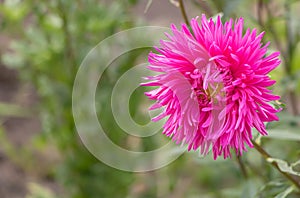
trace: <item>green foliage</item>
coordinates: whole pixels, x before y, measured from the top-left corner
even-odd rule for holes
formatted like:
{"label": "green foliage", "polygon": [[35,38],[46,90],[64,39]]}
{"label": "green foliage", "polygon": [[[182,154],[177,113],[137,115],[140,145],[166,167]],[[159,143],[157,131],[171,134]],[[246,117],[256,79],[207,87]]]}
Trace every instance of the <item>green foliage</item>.
{"label": "green foliage", "polygon": [[272,158],[268,158],[267,161],[271,163],[274,162],[276,162],[281,171],[288,173],[292,175],[300,176],[300,172],[298,172],[294,170],[293,171],[293,167],[297,165],[299,163],[299,159],[296,163],[294,163],[291,165],[287,164],[289,163],[285,161],[280,159]]}
{"label": "green foliage", "polygon": [[29,114],[27,113],[29,112],[24,111],[24,109],[16,105],[12,104],[4,103],[0,102],[0,117],[6,117],[10,116],[17,117],[24,117]]}
{"label": "green foliage", "polygon": [[[40,115],[43,125],[43,136],[49,141],[54,142],[61,151],[63,160],[56,174],[57,179],[65,184],[71,197],[121,197],[128,192],[128,187],[133,180],[131,174],[116,170],[101,163],[90,154],[81,143],[77,135],[73,121],[71,109],[71,99],[73,83],[77,69],[88,51],[103,39],[117,31],[132,27],[133,23],[130,17],[128,8],[129,4],[125,1],[116,1],[107,5],[95,0],[82,1],[80,0],[74,1],[58,0],[48,1],[27,0],[23,1],[5,1],[0,8],[5,19],[3,25],[6,32],[15,32],[18,39],[13,41],[11,47],[12,51],[2,55],[2,61],[10,67],[17,68],[20,72],[22,80],[32,82],[40,96]],[[133,64],[136,57],[132,55],[125,59],[118,69],[119,71]],[[18,110],[14,107],[0,105],[0,108],[11,114]],[[109,89],[114,84],[106,84]],[[112,133],[119,129],[111,128]],[[106,122],[111,122],[107,118]],[[115,141],[120,141],[120,137]]]}
{"label": "green foliage", "polygon": [[35,183],[30,183],[29,186],[29,194],[25,197],[28,198],[56,198],[56,196],[49,190],[48,189],[41,186]]}
{"label": "green foliage", "polygon": [[[15,39],[11,44],[10,49],[1,54],[1,59],[4,64],[19,71],[22,82],[29,82],[33,84],[39,96],[39,116],[42,122],[42,133],[36,140],[36,149],[40,149],[41,144],[54,144],[59,150],[62,158],[61,163],[54,167],[55,179],[64,185],[66,197],[82,198],[105,197],[205,197],[209,198],[220,197],[292,197],[299,197],[299,192],[256,153],[254,149],[243,155],[243,162],[248,173],[248,179],[243,178],[233,155],[231,160],[200,158],[197,152],[185,154],[169,166],[161,170],[148,173],[138,174],[128,173],[114,169],[104,164],[91,155],[82,144],[76,132],[72,114],[72,91],[75,75],[80,64],[87,53],[100,41],[117,32],[135,26],[135,20],[130,12],[137,0],[100,1],[96,0],[53,0],[49,1],[27,0],[7,0],[0,5],[1,18],[1,26],[4,33]],[[267,12],[272,1],[262,0],[264,13],[262,24],[252,12],[259,5],[252,1],[228,1],[219,0],[215,1],[203,1],[210,9],[214,16],[218,13],[224,13],[224,19],[234,16],[244,16],[247,26],[259,28],[266,32],[266,38],[272,41],[271,50],[277,50],[282,47],[282,64],[270,76],[280,82],[280,86],[274,87],[275,92],[282,95],[288,94],[292,91],[300,90],[299,72],[300,66],[300,58],[299,13],[297,9],[300,5],[299,1],[276,1],[284,14],[285,3],[290,3],[292,9],[290,13],[292,20],[287,20],[286,15]],[[299,116],[295,116],[284,110],[279,116],[281,122],[267,123],[269,135],[265,138],[260,138],[260,142],[266,150],[272,154],[274,158],[269,158],[269,162],[276,162],[281,170],[295,176],[299,176],[299,158],[300,154],[299,145]],[[112,64],[118,67],[111,67],[105,71],[99,82],[96,95],[97,114],[106,115],[100,121],[108,136],[113,142],[125,148],[133,145],[127,143],[130,139],[128,135],[122,131],[114,119],[111,108],[108,104],[114,85],[122,74],[129,69],[140,57],[144,60],[149,49],[142,49],[124,55]],[[130,114],[137,123],[146,123],[150,119],[142,110],[148,104],[143,96],[144,88],[138,88],[131,96],[129,107]],[[29,159],[27,151],[19,151],[12,146],[0,127],[0,142],[6,153],[16,161],[24,161]],[[27,111],[15,105],[0,103],[0,117],[15,116],[27,116]],[[30,184],[28,198],[53,198],[56,196],[48,190],[36,184]],[[139,150],[147,151],[157,148],[159,142],[154,138],[141,139]],[[292,45],[289,45],[286,28],[289,21],[291,24]],[[279,108],[284,108],[291,105],[287,98],[282,98],[287,101],[285,106],[280,102],[273,104]],[[146,9],[151,9],[150,4],[155,2],[150,1]],[[173,152],[180,152],[182,148],[176,148]],[[171,1],[175,5],[178,1]],[[286,161],[295,162],[290,164]]]}

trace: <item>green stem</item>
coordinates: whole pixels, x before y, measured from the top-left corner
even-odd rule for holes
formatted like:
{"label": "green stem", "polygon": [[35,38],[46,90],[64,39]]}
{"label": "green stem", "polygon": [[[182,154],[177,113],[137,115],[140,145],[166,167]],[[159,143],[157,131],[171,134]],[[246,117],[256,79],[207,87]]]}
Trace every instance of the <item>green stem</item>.
{"label": "green stem", "polygon": [[69,64],[70,76],[70,81],[72,85],[74,79],[73,79],[76,74],[76,61],[75,54],[73,49],[72,40],[72,36],[69,27],[69,21],[66,11],[65,5],[64,5],[62,0],[59,0],[58,3],[58,8],[59,14],[62,20],[63,24],[62,29],[63,29],[65,46],[65,54],[68,60]]}
{"label": "green stem", "polygon": [[[270,163],[273,167],[279,171],[284,177],[293,183],[296,187],[300,189],[300,185],[299,181],[298,181],[293,177],[287,173],[282,171],[279,167],[277,163],[277,162],[274,161]],[[267,160],[268,158],[272,158],[272,156],[268,153],[258,144],[254,141],[252,139],[252,144],[253,144],[255,149],[261,154],[263,158]]]}
{"label": "green stem", "polygon": [[183,0],[179,0],[179,5],[181,12],[182,15],[186,24],[189,26],[190,26],[189,22],[185,9],[184,5]]}
{"label": "green stem", "polygon": [[244,163],[240,155],[237,155],[236,158],[242,174],[246,180],[247,178],[248,180],[248,174]]}

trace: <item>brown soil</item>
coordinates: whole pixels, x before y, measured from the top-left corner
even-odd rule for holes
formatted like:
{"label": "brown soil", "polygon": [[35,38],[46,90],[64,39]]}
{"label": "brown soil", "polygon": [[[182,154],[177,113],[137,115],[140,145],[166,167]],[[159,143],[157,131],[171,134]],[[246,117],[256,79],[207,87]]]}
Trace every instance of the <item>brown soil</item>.
{"label": "brown soil", "polygon": [[[36,153],[32,152],[31,141],[32,143],[33,138],[41,132],[40,122],[37,116],[29,115],[30,116],[20,117],[1,117],[2,126],[4,130],[5,144],[10,145],[12,149],[8,149],[6,145],[0,145],[0,198],[17,198],[25,197],[28,192],[28,185],[31,183],[36,183],[43,187],[56,192],[60,191],[59,185],[54,182],[53,178],[49,178],[42,170],[48,169],[50,168],[37,163],[39,161],[41,161],[45,164],[47,163],[52,164],[53,157],[51,152],[44,151],[40,153]],[[38,101],[35,91],[31,86],[21,84],[18,79],[18,75],[16,71],[0,65],[0,102],[12,104],[20,106],[24,111],[28,111],[28,109],[34,109]],[[30,154],[30,158],[22,156],[22,153],[28,151]],[[54,151],[53,155],[56,155]]]}

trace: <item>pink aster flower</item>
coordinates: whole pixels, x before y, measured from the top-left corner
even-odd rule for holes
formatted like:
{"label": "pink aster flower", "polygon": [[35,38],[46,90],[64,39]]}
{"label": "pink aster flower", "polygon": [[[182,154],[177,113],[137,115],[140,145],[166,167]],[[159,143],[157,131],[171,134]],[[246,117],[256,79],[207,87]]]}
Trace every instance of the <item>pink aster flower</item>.
{"label": "pink aster flower", "polygon": [[243,18],[238,19],[235,23],[232,19],[223,24],[219,16],[215,22],[211,19],[207,20],[204,14],[199,24],[197,18],[191,20],[192,33],[184,23],[179,31],[173,24],[171,27],[172,35],[166,34],[169,40],[161,40],[161,46],[155,48],[158,53],[150,52],[148,69],[159,72],[157,76],[146,77],[150,81],[142,85],[147,86],[155,86],[159,88],[145,93],[148,97],[157,102],[149,109],[164,108],[163,112],[152,120],[157,121],[164,117],[168,118],[163,128],[163,133],[173,139],[177,143],[188,144],[188,150],[199,150],[201,154],[206,155],[212,148],[214,159],[222,155],[226,158],[231,155],[231,150],[235,151],[237,155],[242,155],[243,151],[247,151],[246,145],[253,147],[251,142],[252,136],[252,128],[256,128],[261,135],[267,135],[264,123],[278,120],[277,114],[278,110],[268,103],[281,97],[272,94],[268,87],[275,83],[267,74],[280,64],[279,52],[275,52],[270,55],[266,54],[269,43],[263,46],[262,41],[263,33],[257,35],[256,29],[247,29],[243,35]]}

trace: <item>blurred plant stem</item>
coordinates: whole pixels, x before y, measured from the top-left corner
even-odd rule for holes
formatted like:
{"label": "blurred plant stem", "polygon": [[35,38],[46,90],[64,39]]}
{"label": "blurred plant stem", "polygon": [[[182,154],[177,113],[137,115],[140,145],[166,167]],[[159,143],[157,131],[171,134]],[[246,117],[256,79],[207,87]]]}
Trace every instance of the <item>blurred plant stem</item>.
{"label": "blurred plant stem", "polygon": [[184,5],[183,0],[179,0],[179,5],[181,12],[182,15],[186,24],[189,26],[190,26],[189,22],[185,9]]}
{"label": "blurred plant stem", "polygon": [[[286,39],[286,43],[287,43],[285,48],[283,47],[278,34],[277,33],[274,27],[273,19],[274,19],[273,13],[268,2],[262,0],[258,0],[257,3],[257,12],[258,24],[260,25],[263,30],[268,29],[270,33],[271,37],[272,36],[277,49],[280,51],[281,55],[283,58],[284,65],[284,69],[288,77],[292,77],[293,75],[291,66],[293,54],[294,54],[297,42],[295,42],[292,34],[291,19],[291,13],[290,4],[287,0],[285,3],[285,19]],[[288,94],[290,102],[292,114],[295,115],[299,115],[299,111],[297,101],[297,96],[295,91],[294,89],[292,90],[288,90]],[[264,22],[263,17],[263,10],[265,7],[267,19],[265,21],[267,22]]]}
{"label": "blurred plant stem", "polygon": [[[291,9],[290,4],[287,0],[285,3],[285,10],[286,18],[285,16],[286,24],[286,33],[287,47],[287,51],[285,59],[285,65],[286,71],[289,77],[293,76],[292,71],[292,58],[295,51],[297,44],[296,46],[297,43],[293,37],[291,23],[291,13],[290,15]],[[298,104],[297,100],[297,96],[295,90],[293,89],[294,90],[289,90],[289,95],[291,103],[292,111],[293,115],[299,115]]]}
{"label": "blurred plant stem", "polygon": [[[279,167],[277,163],[277,162],[274,161],[269,163],[276,169],[285,177],[290,181],[299,189],[300,189],[300,185],[299,181],[298,181],[293,177],[289,174],[285,172],[282,171]],[[267,161],[267,159],[272,158],[272,156],[268,153],[258,144],[254,141],[252,139],[252,143],[255,149],[261,154],[263,158]]]}
{"label": "blurred plant stem", "polygon": [[245,179],[248,179],[248,174],[244,163],[240,155],[237,154],[236,156],[237,162],[241,171],[242,174]]}
{"label": "blurred plant stem", "polygon": [[208,4],[207,1],[203,0],[194,0],[193,2],[195,5],[200,7],[200,9],[204,11],[208,17],[212,17],[214,14],[211,8]]}
{"label": "blurred plant stem", "polygon": [[68,18],[67,13],[62,0],[59,0],[58,3],[58,8],[59,14],[61,18],[63,23],[62,26],[64,35],[65,49],[65,54],[67,59],[69,63],[70,77],[71,77],[70,81],[72,85],[73,82],[73,79],[76,74],[77,69],[76,71],[77,62],[76,64],[75,54],[73,49],[72,40],[72,36],[69,29],[69,22]]}

